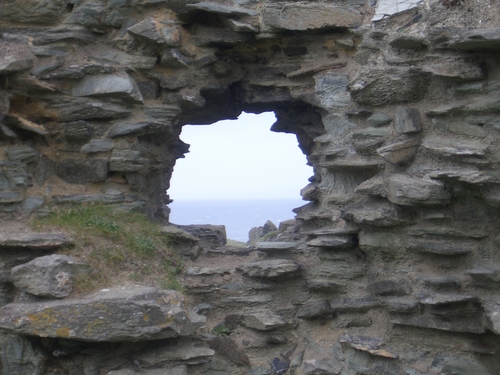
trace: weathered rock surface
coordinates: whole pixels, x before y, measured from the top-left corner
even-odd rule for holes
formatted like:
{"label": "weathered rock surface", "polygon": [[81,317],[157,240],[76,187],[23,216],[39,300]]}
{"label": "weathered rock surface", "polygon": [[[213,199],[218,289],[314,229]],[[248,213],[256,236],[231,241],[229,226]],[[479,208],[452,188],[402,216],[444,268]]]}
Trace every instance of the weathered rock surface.
{"label": "weathered rock surface", "polygon": [[178,228],[182,229],[198,239],[200,245],[204,247],[211,248],[216,248],[225,245],[227,241],[226,232],[226,228],[222,225],[179,225]]}
{"label": "weathered rock surface", "polygon": [[148,368],[170,362],[203,360],[214,355],[214,351],[208,347],[191,343],[182,343],[182,342],[177,345],[164,345],[152,350],[134,356],[134,360],[138,361]]}
{"label": "weathered rock surface", "polygon": [[428,88],[427,83],[429,78],[424,74],[408,70],[398,69],[392,69],[388,70],[372,70],[361,75],[350,84],[350,90],[354,100],[362,105],[369,106],[379,106],[386,105],[390,103],[405,103],[418,101],[424,97]]}
{"label": "weathered rock surface", "polygon": [[257,312],[243,315],[241,318],[241,324],[249,328],[264,331],[273,330],[286,327],[288,326],[288,323],[280,316],[269,311],[260,311],[262,312]]}
{"label": "weathered rock surface", "polygon": [[358,12],[351,8],[328,4],[317,4],[313,3],[307,4],[303,3],[291,4],[270,4],[265,7],[263,11],[263,27],[298,31],[336,27],[355,27],[361,25],[361,16]]}
{"label": "weathered rock surface", "polygon": [[12,269],[11,278],[14,285],[21,290],[34,295],[45,297],[64,298],[69,296],[72,290],[74,277],[88,270],[84,263],[78,262],[70,257],[63,255],[48,255],[50,256],[40,257]]}
{"label": "weathered rock surface", "polygon": [[4,330],[19,334],[88,341],[106,341],[110,342],[151,340],[181,336],[191,334],[200,326],[202,322],[192,321],[184,307],[182,294],[174,291],[163,291],[148,287],[125,287],[116,289],[104,290],[82,299],[73,299],[50,302],[9,304],[1,308],[0,327]]}
{"label": "weathered rock surface", "polygon": [[7,249],[26,248],[31,249],[54,250],[64,246],[69,246],[73,244],[73,239],[66,235],[61,233],[41,233],[19,232],[13,232],[9,233],[4,233],[0,234],[0,248]]}
{"label": "weathered rock surface", "polygon": [[327,300],[320,300],[308,302],[301,307],[298,311],[296,317],[302,319],[311,319],[321,317],[328,317],[332,314],[332,310]]}
{"label": "weathered rock surface", "polygon": [[[0,2],[0,317],[8,333],[0,335],[1,374],[138,375],[225,375],[234,374],[267,375],[272,373],[421,375],[436,374],[495,374],[499,367],[497,294],[500,289],[498,210],[500,206],[499,97],[500,2],[487,0],[344,0],[340,1],[188,0],[4,0]],[[276,228],[267,224],[248,247],[227,246],[224,226],[173,226],[168,223],[169,203],[177,198],[168,189],[176,163],[190,148],[182,141],[184,124],[203,125],[238,117],[241,112],[259,113],[273,111],[277,120],[270,130],[294,135],[313,172],[300,194],[307,204],[294,210],[296,218]],[[172,302],[180,295],[136,287],[145,292],[113,291],[48,302],[70,291],[56,263],[31,268],[53,252],[63,255],[71,241],[47,234],[36,236],[14,223],[80,204],[111,204],[115,210],[143,212],[158,221],[181,261],[173,261],[189,304],[206,316],[190,322],[187,310]],[[290,164],[269,159],[265,166],[286,171]],[[222,139],[216,145],[227,159],[235,156]],[[206,317],[203,328],[190,338],[170,337],[192,333]]]}
{"label": "weathered rock surface", "polygon": [[238,269],[246,275],[250,277],[265,278],[277,278],[285,276],[294,276],[300,273],[301,267],[299,263],[290,260],[282,259],[275,259],[271,260],[267,260],[249,263],[239,266]]}
{"label": "weathered rock surface", "polygon": [[0,334],[0,359],[2,367],[1,368],[3,373],[17,375],[40,374],[43,364],[45,360],[43,354],[40,350],[35,349],[29,339],[25,337],[11,334]]}
{"label": "weathered rock surface", "polygon": [[88,96],[102,97],[109,96],[120,98],[134,102],[142,102],[142,96],[136,82],[131,77],[126,74],[115,74],[113,75],[105,75],[87,76],[76,85],[74,87],[72,93],[75,97]]}

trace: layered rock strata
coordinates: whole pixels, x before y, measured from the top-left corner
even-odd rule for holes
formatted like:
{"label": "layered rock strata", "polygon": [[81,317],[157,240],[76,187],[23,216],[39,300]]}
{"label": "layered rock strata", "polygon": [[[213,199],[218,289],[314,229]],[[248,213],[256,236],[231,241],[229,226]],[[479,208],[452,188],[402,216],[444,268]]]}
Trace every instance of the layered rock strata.
{"label": "layered rock strata", "polygon": [[[222,229],[205,238],[205,253],[187,257],[183,283],[190,304],[207,316],[206,328],[196,331],[202,321],[182,304],[169,304],[174,292],[144,290],[113,292],[113,299],[100,294],[80,300],[63,299],[67,285],[62,277],[48,276],[47,287],[37,291],[26,280],[47,266],[58,276],[68,272],[63,259],[44,259],[69,239],[60,234],[0,236],[1,309],[0,361],[4,375],[45,374],[286,374],[494,374],[498,372],[500,264],[497,233],[500,201],[499,143],[500,5],[493,1],[346,0],[298,2],[294,1],[94,0],[5,0],[0,6],[0,215],[8,221],[31,214],[44,215],[57,205],[102,202],[127,211],[142,211],[159,221],[168,221],[170,197],[166,193],[176,160],[189,150],[179,136],[184,124],[208,124],[247,112],[275,111],[277,119],[271,130],[295,134],[315,173],[301,193],[307,204],[295,210],[297,221],[283,232],[278,243],[256,243],[248,250],[223,247]],[[182,243],[184,255],[197,244],[197,230],[180,234],[172,228],[168,231]],[[82,321],[88,309],[98,313],[92,322]],[[30,298],[12,303],[21,292]],[[227,337],[200,335],[211,331]]]}

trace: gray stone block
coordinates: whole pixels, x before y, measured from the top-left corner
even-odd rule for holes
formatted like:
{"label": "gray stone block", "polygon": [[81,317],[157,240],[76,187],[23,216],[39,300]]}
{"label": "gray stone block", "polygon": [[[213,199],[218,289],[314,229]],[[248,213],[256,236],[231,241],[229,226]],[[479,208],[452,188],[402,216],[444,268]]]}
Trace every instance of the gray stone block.
{"label": "gray stone block", "polygon": [[119,150],[115,149],[112,153],[111,157],[109,161],[109,170],[113,172],[135,172],[146,169],[149,165],[149,159],[142,157],[140,151],[128,150]]}
{"label": "gray stone block", "polygon": [[87,76],[80,81],[73,87],[72,94],[77,97],[86,96],[96,96],[118,98],[134,102],[142,102],[143,99],[139,89],[135,81],[126,73],[115,73],[117,74],[103,75]]}
{"label": "gray stone block", "polygon": [[394,128],[398,134],[408,134],[421,132],[422,128],[419,111],[415,108],[408,108],[398,107],[395,113]]}
{"label": "gray stone block", "polygon": [[[9,304],[0,308],[0,327],[7,331],[23,335],[36,335],[46,337],[70,339],[97,342],[132,342],[176,337],[190,335],[203,324],[190,319],[183,305],[183,296],[175,291],[160,290],[150,287],[132,286],[114,289],[106,289],[81,299],[70,299],[39,303]],[[19,327],[13,323],[20,319],[27,323]],[[96,328],[96,321],[100,322]],[[51,319],[45,319],[49,315]]]}
{"label": "gray stone block", "polygon": [[87,267],[82,263],[76,261],[70,257],[58,254],[51,255],[37,258],[27,263],[14,267],[11,272],[12,281],[16,288],[34,295],[45,297],[58,298],[64,298],[69,296],[73,288],[73,280],[75,276],[85,271]]}
{"label": "gray stone block", "polygon": [[283,7],[278,4],[268,4],[264,9],[262,15],[263,28],[266,30],[281,30],[279,29],[298,31],[311,30],[315,30],[334,27],[356,27],[361,25],[362,17],[360,13],[353,8],[331,4],[315,3],[293,3]]}
{"label": "gray stone block", "polygon": [[57,162],[56,163],[56,175],[63,180],[72,184],[82,184],[96,182],[102,182],[106,180],[108,172],[108,160],[104,159],[93,159],[89,160],[73,159],[67,159]]}
{"label": "gray stone block", "polygon": [[327,300],[319,300],[317,301],[309,301],[304,304],[300,308],[297,312],[296,317],[301,319],[305,319],[326,318],[331,317],[333,314],[332,310]]}
{"label": "gray stone block", "polygon": [[271,260],[267,260],[248,263],[242,265],[236,268],[247,276],[258,278],[268,278],[270,279],[288,276],[298,276],[301,270],[301,265],[295,261],[284,259],[273,259]]}
{"label": "gray stone block", "polygon": [[81,152],[86,153],[93,153],[106,152],[111,151],[114,147],[114,143],[110,141],[104,140],[93,139],[88,143],[82,146],[80,150]]}

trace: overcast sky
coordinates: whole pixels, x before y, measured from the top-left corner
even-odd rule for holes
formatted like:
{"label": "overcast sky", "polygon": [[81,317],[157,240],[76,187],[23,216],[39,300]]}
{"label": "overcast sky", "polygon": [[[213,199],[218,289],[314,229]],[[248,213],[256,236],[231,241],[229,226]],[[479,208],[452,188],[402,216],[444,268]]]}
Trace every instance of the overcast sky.
{"label": "overcast sky", "polygon": [[210,125],[183,126],[181,140],[191,145],[190,150],[184,159],[178,159],[176,163],[168,192],[172,200],[218,199],[229,199],[300,198],[299,191],[308,184],[307,180],[313,173],[312,168],[306,165],[306,158],[299,149],[295,135],[271,132],[270,127],[275,121],[274,113],[269,112],[258,115],[242,113],[238,120],[226,120]]}

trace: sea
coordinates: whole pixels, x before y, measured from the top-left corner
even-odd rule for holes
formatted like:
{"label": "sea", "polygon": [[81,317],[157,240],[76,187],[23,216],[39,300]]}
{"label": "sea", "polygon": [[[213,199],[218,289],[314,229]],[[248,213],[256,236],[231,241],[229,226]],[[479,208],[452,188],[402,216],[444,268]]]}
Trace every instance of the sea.
{"label": "sea", "polygon": [[249,230],[254,227],[263,226],[267,220],[272,221],[275,225],[279,227],[280,222],[294,218],[295,214],[291,210],[307,203],[298,198],[296,199],[263,199],[259,200],[255,199],[239,200],[194,200],[190,201],[176,200],[168,206],[171,208],[170,219],[171,223],[182,225],[195,224],[208,224],[225,225],[226,229],[227,238],[238,241],[247,242]]}

